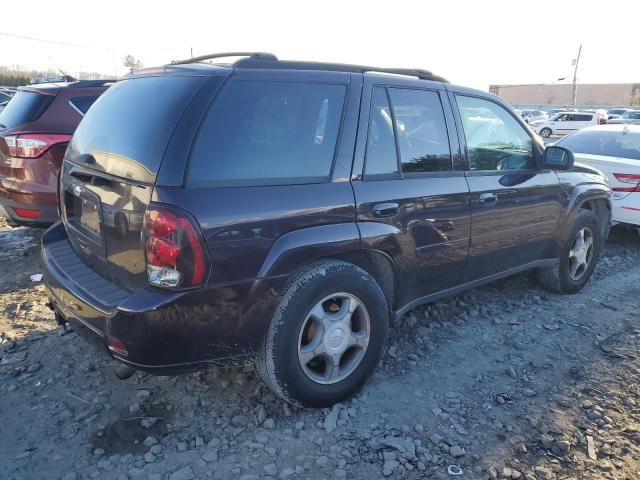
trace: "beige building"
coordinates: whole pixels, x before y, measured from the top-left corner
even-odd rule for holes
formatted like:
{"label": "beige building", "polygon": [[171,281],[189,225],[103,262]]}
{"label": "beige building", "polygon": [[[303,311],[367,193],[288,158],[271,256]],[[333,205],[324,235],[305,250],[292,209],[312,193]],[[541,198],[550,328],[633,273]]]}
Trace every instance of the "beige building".
{"label": "beige building", "polygon": [[[511,104],[558,105],[569,105],[573,103],[572,94],[572,84],[527,84],[523,85],[490,85],[490,92],[499,96]],[[578,84],[576,105],[627,106],[640,106],[640,83],[627,83],[625,84]]]}

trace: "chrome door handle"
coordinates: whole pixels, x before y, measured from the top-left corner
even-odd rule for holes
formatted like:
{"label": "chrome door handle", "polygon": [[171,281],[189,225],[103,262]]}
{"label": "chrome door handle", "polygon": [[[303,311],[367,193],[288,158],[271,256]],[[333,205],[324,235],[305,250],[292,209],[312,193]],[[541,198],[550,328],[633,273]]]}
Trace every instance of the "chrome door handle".
{"label": "chrome door handle", "polygon": [[399,212],[399,204],[391,202],[389,203],[384,203],[378,204],[373,207],[373,215],[379,218],[396,216]]}
{"label": "chrome door handle", "polygon": [[498,199],[497,194],[493,193],[484,193],[479,196],[479,203],[486,206],[494,205],[497,203]]}

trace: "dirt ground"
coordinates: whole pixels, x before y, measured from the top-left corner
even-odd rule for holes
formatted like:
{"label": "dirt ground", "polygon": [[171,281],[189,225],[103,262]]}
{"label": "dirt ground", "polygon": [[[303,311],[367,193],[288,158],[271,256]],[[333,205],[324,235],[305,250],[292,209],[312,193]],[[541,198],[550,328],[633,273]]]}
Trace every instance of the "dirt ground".
{"label": "dirt ground", "polygon": [[571,296],[551,295],[538,288],[532,274],[524,274],[414,310],[394,325],[383,362],[364,390],[352,400],[329,410],[298,410],[280,401],[261,383],[253,369],[221,369],[175,377],[155,377],[139,373],[123,382],[113,376],[114,361],[98,354],[74,333],[59,336],[42,284],[29,278],[39,272],[38,229],[14,229],[0,224],[0,479],[243,479],[414,479],[427,478],[559,480],[640,479],[640,316],[640,236],[632,231],[615,228],[593,278],[581,293]]}

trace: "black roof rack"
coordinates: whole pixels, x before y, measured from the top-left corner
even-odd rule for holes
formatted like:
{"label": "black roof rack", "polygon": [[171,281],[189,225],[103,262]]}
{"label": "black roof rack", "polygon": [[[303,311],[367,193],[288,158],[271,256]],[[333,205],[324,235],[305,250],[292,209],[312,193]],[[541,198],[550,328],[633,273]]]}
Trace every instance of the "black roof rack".
{"label": "black roof rack", "polygon": [[323,70],[357,73],[380,73],[411,76],[424,80],[438,81],[448,83],[446,79],[429,71],[420,69],[392,68],[386,68],[349,64],[279,60],[274,54],[263,52],[231,52],[227,53],[211,54],[178,61],[171,61],[173,65],[195,63],[218,58],[233,57],[245,57],[238,60],[231,64],[234,68],[271,69]]}
{"label": "black roof rack", "polygon": [[209,54],[182,60],[177,60],[171,61],[171,64],[175,65],[195,63],[213,59],[231,57],[249,57],[254,58],[267,59],[277,61],[277,57],[272,54],[264,52],[227,52],[223,53],[219,53]]}

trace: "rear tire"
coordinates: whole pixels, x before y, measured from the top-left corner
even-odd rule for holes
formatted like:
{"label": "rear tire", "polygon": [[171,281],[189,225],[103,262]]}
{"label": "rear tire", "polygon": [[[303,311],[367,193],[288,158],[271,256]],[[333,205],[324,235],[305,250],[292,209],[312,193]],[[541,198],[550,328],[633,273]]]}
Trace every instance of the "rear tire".
{"label": "rear tire", "polygon": [[596,216],[591,210],[581,209],[568,239],[555,266],[538,270],[537,275],[539,284],[545,289],[553,292],[570,294],[578,292],[587,283],[595,268],[602,246],[602,228]]}
{"label": "rear tire", "polygon": [[327,407],[350,397],[361,388],[374,371],[382,355],[388,332],[388,308],[383,292],[375,280],[364,270],[345,261],[327,260],[310,265],[291,279],[275,311],[262,351],[258,353],[256,361],[257,369],[267,385],[284,400],[297,406],[314,408]]}
{"label": "rear tire", "polygon": [[544,127],[546,128],[541,129],[540,131],[540,135],[544,138],[549,138],[552,134],[552,133],[551,129]]}

